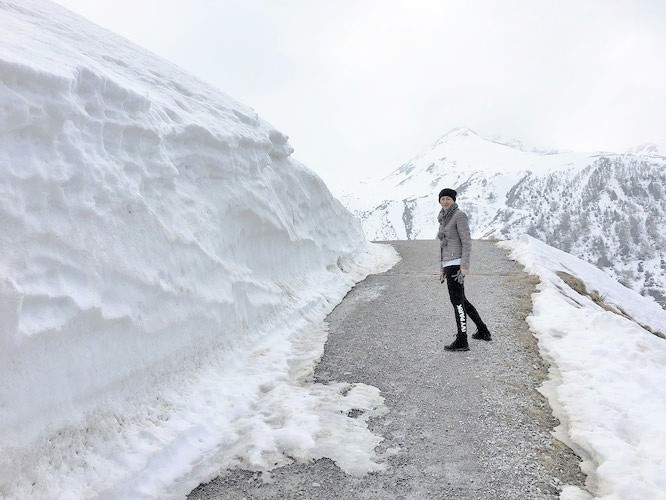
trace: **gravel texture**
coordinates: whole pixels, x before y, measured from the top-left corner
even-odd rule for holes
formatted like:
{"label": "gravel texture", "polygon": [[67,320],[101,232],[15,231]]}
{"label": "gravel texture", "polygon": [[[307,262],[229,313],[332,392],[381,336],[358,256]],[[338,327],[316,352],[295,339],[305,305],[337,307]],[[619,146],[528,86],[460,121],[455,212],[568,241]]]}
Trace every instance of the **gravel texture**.
{"label": "gravel texture", "polygon": [[316,382],[362,382],[379,388],[390,412],[370,421],[370,428],[385,438],[378,450],[388,469],[359,478],[348,476],[327,458],[311,464],[294,464],[271,471],[269,475],[246,471],[230,471],[191,492],[189,499],[549,499],[558,498],[561,485],[571,484],[583,487],[585,478],[580,471],[578,457],[550,434],[558,423],[537,389],[547,374],[547,367],[539,356],[536,342],[524,319],[531,309],[531,294],[536,282],[491,241],[473,241],[472,271],[466,280],[466,293],[493,333],[493,342],[470,340],[470,352],[447,352],[442,348],[455,337],[455,323],[445,284],[439,284],[436,273],[437,241],[414,241],[391,242],[403,259],[389,272],[371,276],[356,286],[329,316],[330,331],[324,355],[315,372]]}

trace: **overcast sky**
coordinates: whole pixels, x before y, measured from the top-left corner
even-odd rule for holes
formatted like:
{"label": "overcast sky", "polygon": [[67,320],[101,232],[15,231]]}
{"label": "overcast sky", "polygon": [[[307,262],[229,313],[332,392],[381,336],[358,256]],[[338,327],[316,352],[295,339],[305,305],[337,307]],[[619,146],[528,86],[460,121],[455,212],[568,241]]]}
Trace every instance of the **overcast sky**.
{"label": "overcast sky", "polygon": [[388,174],[452,128],[470,127],[482,135],[516,138],[529,145],[582,151],[603,149],[620,152],[646,142],[656,143],[666,155],[666,1],[580,0],[430,0],[57,0],[61,4],[177,64],[245,104],[288,136],[298,158],[335,187],[350,178]]}

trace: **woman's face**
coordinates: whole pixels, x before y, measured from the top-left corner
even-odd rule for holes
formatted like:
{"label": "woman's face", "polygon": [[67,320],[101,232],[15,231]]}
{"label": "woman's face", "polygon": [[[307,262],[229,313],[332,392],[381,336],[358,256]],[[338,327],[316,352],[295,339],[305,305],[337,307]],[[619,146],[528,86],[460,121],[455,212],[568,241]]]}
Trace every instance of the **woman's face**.
{"label": "woman's face", "polygon": [[443,209],[448,210],[448,208],[455,202],[452,198],[447,196],[443,196],[440,200],[440,205],[441,205]]}

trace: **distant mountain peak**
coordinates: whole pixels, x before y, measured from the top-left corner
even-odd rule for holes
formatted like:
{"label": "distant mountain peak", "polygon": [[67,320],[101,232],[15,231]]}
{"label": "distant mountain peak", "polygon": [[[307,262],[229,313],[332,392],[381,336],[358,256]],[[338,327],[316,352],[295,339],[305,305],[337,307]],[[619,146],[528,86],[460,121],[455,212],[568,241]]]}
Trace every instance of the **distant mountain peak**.
{"label": "distant mountain peak", "polygon": [[469,128],[465,127],[457,127],[459,128],[454,128],[448,131],[445,135],[440,138],[440,140],[445,139],[456,137],[479,136],[476,132]]}

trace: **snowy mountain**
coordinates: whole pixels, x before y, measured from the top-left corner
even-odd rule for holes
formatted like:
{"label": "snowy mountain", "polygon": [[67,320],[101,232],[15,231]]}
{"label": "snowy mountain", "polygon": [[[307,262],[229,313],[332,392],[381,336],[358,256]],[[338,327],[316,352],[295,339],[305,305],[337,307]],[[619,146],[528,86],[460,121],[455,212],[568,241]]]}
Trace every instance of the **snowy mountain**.
{"label": "snowy mountain", "polygon": [[[179,498],[226,466],[257,468],[291,460],[330,457],[342,448],[338,466],[357,473],[373,469],[373,438],[364,421],[347,418],[345,395],[351,395],[369,412],[381,403],[377,390],[358,385],[318,387],[305,383],[314,363],[322,354],[327,331],[324,318],[356,282],[395,263],[395,251],[366,243],[360,226],[317,176],[293,159],[287,137],[259,118],[253,110],[154,55],[46,0],[1,0],[0,13],[0,251],[0,498]],[[331,442],[321,442],[322,417]]]}
{"label": "snowy mountain", "polygon": [[442,187],[453,187],[459,191],[458,203],[470,218],[474,238],[512,238],[527,233],[604,269],[623,283],[662,302],[666,299],[666,159],[653,146],[641,147],[636,154],[617,154],[605,152],[581,153],[531,150],[514,141],[501,141],[484,139],[470,129],[453,129],[427,149],[381,180],[361,185],[355,191],[343,194],[342,201],[361,221],[368,239],[375,240],[434,238],[437,230],[436,216],[440,208],[435,196]]}

